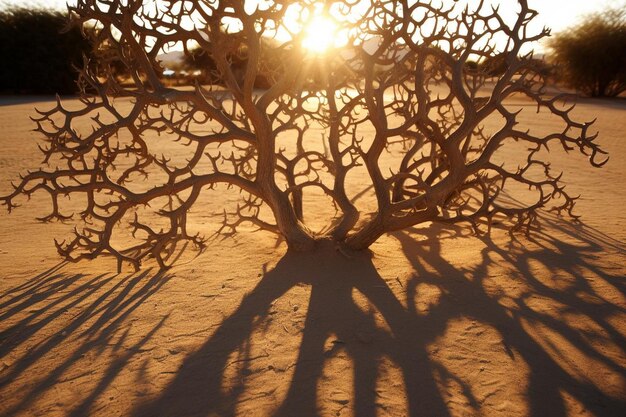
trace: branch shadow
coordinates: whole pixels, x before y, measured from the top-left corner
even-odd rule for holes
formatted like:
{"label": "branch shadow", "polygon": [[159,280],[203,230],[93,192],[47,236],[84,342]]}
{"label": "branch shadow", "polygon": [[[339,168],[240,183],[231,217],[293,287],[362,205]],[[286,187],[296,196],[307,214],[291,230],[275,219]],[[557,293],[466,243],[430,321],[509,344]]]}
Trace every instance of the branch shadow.
{"label": "branch shadow", "polygon": [[[526,393],[529,416],[565,416],[571,415],[564,398],[564,393],[575,399],[582,409],[596,416],[620,416],[626,408],[623,382],[626,378],[626,369],[623,361],[626,344],[623,328],[616,328],[616,320],[623,320],[626,309],[624,305],[600,295],[597,288],[600,284],[623,297],[626,293],[623,265],[604,266],[599,260],[608,251],[614,251],[624,260],[624,245],[584,225],[568,224],[555,217],[547,217],[542,220],[545,228],[526,241],[513,243],[504,247],[487,238],[483,240],[480,262],[465,270],[453,267],[441,254],[439,240],[432,240],[418,248],[414,240],[405,234],[396,234],[397,238],[419,276],[428,276],[428,268],[437,270],[438,277],[446,277],[443,292],[456,296],[454,311],[448,311],[438,320],[450,320],[451,316],[464,316],[497,329],[504,349],[512,356],[519,355],[529,369]],[[607,395],[602,384],[591,380],[571,369],[572,365],[580,367],[562,346],[572,345],[583,357],[584,365],[595,363],[608,369],[622,381],[618,396]],[[510,279],[525,284],[514,296],[489,284],[491,266],[499,263],[504,264]],[[608,345],[616,346],[619,351],[619,355],[606,355],[603,348]],[[594,325],[594,331],[577,326],[578,320],[584,320]],[[542,301],[542,307],[532,302],[538,299]]]}
{"label": "branch shadow", "polygon": [[90,358],[111,354],[112,358],[93,389],[83,392],[80,401],[72,406],[68,414],[74,416],[88,415],[93,404],[129,362],[163,325],[168,316],[163,317],[152,327],[138,338],[131,336],[129,316],[158,291],[172,276],[161,273],[151,274],[150,270],[130,275],[106,275],[88,276],[81,274],[66,274],[61,271],[66,264],[62,263],[0,295],[0,389],[6,389],[15,384],[24,388],[12,401],[6,401],[0,408],[0,415],[7,416],[30,412],[34,402],[54,389],[56,384],[94,374]]}
{"label": "branch shadow", "polygon": [[[469,320],[498,333],[500,347],[510,358],[528,369],[526,380],[518,382],[524,388],[522,409],[532,416],[568,416],[572,401],[596,416],[620,416],[625,408],[624,331],[616,325],[626,312],[624,306],[599,294],[597,288],[598,283],[618,294],[626,294],[622,266],[604,268],[600,256],[607,250],[617,251],[617,257],[625,255],[621,243],[581,226],[571,226],[550,217],[546,232],[540,232],[524,247],[502,247],[487,238],[482,240],[481,258],[469,267],[455,265],[443,256],[442,245],[447,233],[436,226],[418,232],[427,237],[419,243],[409,232],[394,235],[415,273],[400,289],[380,275],[370,254],[357,253],[348,258],[328,242],[322,242],[314,253],[288,252],[243,299],[240,305],[195,352],[186,357],[174,377],[158,395],[135,408],[134,416],[230,416],[241,415],[241,403],[267,396],[274,402],[270,415],[311,417],[327,415],[320,407],[320,382],[333,376],[324,374],[328,360],[342,355],[352,363],[352,394],[336,401],[335,416],[349,408],[355,416],[374,416],[387,409],[379,390],[384,360],[399,369],[407,416],[456,416],[446,385],[454,384],[469,409],[478,414],[494,411],[486,395],[480,394],[464,374],[437,355],[437,345],[455,320]],[[293,288],[304,286],[311,291],[296,360],[291,365],[292,373],[270,366],[254,366],[263,360],[252,354],[252,335],[272,318],[274,303]],[[588,361],[602,367],[618,382],[617,393],[571,369]],[[249,380],[259,373],[270,373],[276,385],[288,379],[286,392],[278,396],[275,386],[252,394]],[[494,289],[491,266],[499,264],[510,275],[500,279],[518,281],[514,294]],[[437,287],[440,295],[436,303],[422,312],[415,301],[422,283]],[[577,349],[583,359],[571,359],[533,329],[542,329]],[[535,273],[538,266],[567,284],[557,288]],[[577,318],[594,326],[590,331],[577,327]],[[490,364],[490,353],[479,351],[481,363]],[[535,298],[544,299],[545,311],[531,304]],[[228,376],[235,361],[238,365],[234,379]],[[606,352],[602,345],[611,345],[614,353]],[[364,299],[370,307],[365,309],[359,299]],[[513,415],[505,408],[499,415]]]}
{"label": "branch shadow", "polygon": [[[219,328],[207,342],[185,360],[174,379],[158,398],[136,410],[136,415],[236,415],[236,407],[245,388],[245,381],[241,386],[225,390],[222,384],[231,354],[247,348],[249,337],[262,320],[268,317],[272,303],[294,287],[303,285],[310,286],[310,299],[299,352],[294,368],[292,381],[283,403],[274,411],[277,416],[318,416],[316,386],[326,359],[343,349],[355,363],[355,408],[358,415],[373,415],[374,387],[377,376],[377,362],[384,354],[398,362],[404,373],[412,409],[416,412],[436,410],[447,415],[445,405],[440,400],[431,372],[427,354],[420,350],[421,336],[407,325],[408,314],[376,271],[368,255],[358,253],[351,259],[346,259],[328,242],[313,253],[289,252],[259,283],[243,300],[235,312],[223,321]],[[394,335],[388,334],[376,326],[370,313],[362,311],[353,301],[353,288],[361,292],[378,306],[394,330]],[[334,349],[326,349],[325,343],[331,334],[337,335]],[[250,368],[242,367],[240,373],[242,378],[251,373]],[[359,337],[371,340],[358,341]]]}

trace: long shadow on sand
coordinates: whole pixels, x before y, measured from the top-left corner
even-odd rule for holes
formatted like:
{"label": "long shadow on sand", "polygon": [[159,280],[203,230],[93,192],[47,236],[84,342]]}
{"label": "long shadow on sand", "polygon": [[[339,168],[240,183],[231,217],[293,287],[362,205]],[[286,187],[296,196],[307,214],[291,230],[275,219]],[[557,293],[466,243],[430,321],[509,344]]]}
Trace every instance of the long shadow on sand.
{"label": "long shadow on sand", "polygon": [[[449,416],[453,414],[438,381],[453,381],[460,386],[467,403],[478,415],[484,412],[470,385],[430,355],[428,349],[445,331],[451,320],[469,319],[498,330],[503,348],[512,357],[520,358],[528,369],[525,393],[529,416],[567,416],[565,393],[595,416],[621,416],[626,408],[624,397],[608,395],[602,387],[569,371],[564,358],[545,347],[529,329],[543,327],[575,347],[586,357],[600,364],[623,381],[626,376],[624,365],[599,348],[598,338],[600,333],[620,351],[617,357],[623,357],[626,344],[623,333],[614,327],[617,319],[626,312],[624,306],[603,298],[595,290],[599,283],[622,295],[626,294],[622,266],[604,266],[600,258],[605,250],[609,250],[624,258],[621,244],[584,227],[567,225],[548,219],[548,232],[536,234],[531,248],[500,247],[485,239],[481,258],[470,268],[454,267],[441,253],[442,230],[431,228],[428,239],[419,243],[405,233],[394,235],[416,272],[403,288],[404,294],[400,297],[377,271],[369,254],[353,254],[348,258],[329,243],[322,243],[315,253],[288,253],[244,298],[239,306],[198,350],[188,356],[169,385],[154,399],[136,408],[135,416],[235,416],[246,391],[246,378],[254,371],[245,357],[253,332],[267,318],[273,303],[295,286],[310,285],[310,299],[297,359],[286,397],[275,408],[273,416],[321,417],[318,401],[318,387],[326,360],[334,353],[325,347],[325,341],[332,335],[343,342],[336,349],[343,349],[353,362],[353,397],[350,402],[356,416],[376,416],[380,405],[376,393],[376,384],[380,377],[379,363],[384,359],[391,361],[401,371],[409,416]],[[523,280],[526,289],[514,297],[490,290],[486,282],[490,277],[489,267],[495,262],[502,263],[512,279]],[[414,300],[421,282],[438,287],[442,296],[426,313],[419,312]],[[231,354],[244,351],[244,366],[239,368],[235,386],[225,386],[226,372]],[[360,309],[353,298],[354,291],[361,293],[383,317],[389,329],[380,328],[370,314]],[[532,270],[538,265],[547,268],[552,276],[568,282],[557,289],[537,278]],[[568,320],[578,317],[591,321],[600,331],[586,336]],[[533,297],[540,297],[560,307],[544,313],[528,304]],[[365,333],[368,343],[357,342]],[[562,238],[553,237],[557,229]]]}
{"label": "long shadow on sand", "polygon": [[[20,351],[18,359],[9,360],[10,366],[0,370],[0,388],[8,386],[25,375],[29,381],[19,396],[19,401],[9,408],[0,407],[0,415],[11,416],[29,409],[33,402],[65,378],[64,374],[81,362],[82,371],[80,376],[90,375],[92,370],[86,357],[97,357],[113,347],[126,345],[129,331],[128,318],[133,311],[155,293],[169,280],[170,276],[160,273],[150,275],[149,271],[130,275],[101,275],[95,276],[69,275],[62,272],[63,263],[0,295],[0,355],[0,363],[4,367],[10,354]],[[164,317],[143,336],[111,361],[93,390],[84,393],[79,402],[72,405],[69,415],[80,416],[87,415],[94,402],[132,358],[152,337],[166,321]],[[70,346],[74,349],[69,355],[64,354],[49,368],[37,371],[37,365],[46,355],[54,355],[56,350],[67,344],[72,339]]]}

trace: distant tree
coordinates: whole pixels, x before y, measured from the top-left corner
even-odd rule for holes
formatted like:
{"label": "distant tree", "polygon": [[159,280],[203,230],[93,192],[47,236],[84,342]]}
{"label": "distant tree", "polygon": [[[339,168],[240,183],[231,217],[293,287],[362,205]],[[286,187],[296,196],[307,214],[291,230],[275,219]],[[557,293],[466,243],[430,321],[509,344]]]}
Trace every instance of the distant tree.
{"label": "distant tree", "polygon": [[549,42],[558,71],[558,76],[568,85],[588,95],[596,97],[607,96],[617,96],[626,90],[626,8],[614,8],[593,14],[579,24],[566,31],[556,34]]}
{"label": "distant tree", "polygon": [[130,64],[128,60],[123,54],[123,50],[109,39],[99,40],[98,32],[95,28],[91,28],[90,33],[92,45],[91,58],[91,63],[94,67],[94,72],[105,78],[109,76],[114,77],[116,81],[121,81],[130,76]]}
{"label": "distant tree", "polygon": [[498,77],[504,74],[508,68],[507,59],[507,53],[500,53],[493,55],[487,56],[484,60],[480,62],[479,66],[479,70],[483,72],[487,75],[491,77]]}
{"label": "distant tree", "polygon": [[[507,60],[511,59],[510,55],[506,53],[498,53],[494,54],[485,54],[479,62],[469,60],[466,63],[465,69],[468,73],[477,75],[480,74],[487,77],[492,78],[500,77],[505,74],[509,67]],[[523,58],[529,66],[534,66],[534,70],[545,78],[552,74],[552,66],[542,59],[534,58],[532,53],[524,57]]]}
{"label": "distant tree", "polygon": [[467,60],[469,61],[466,61],[464,69],[465,71],[471,74],[476,74],[479,70],[479,65],[476,61],[472,60]]}
{"label": "distant tree", "polygon": [[197,71],[200,73],[195,78],[202,84],[221,84],[223,80],[220,80],[218,68],[214,60],[205,49],[197,47],[189,50],[185,55],[183,65],[186,70],[191,71]]}
{"label": "distant tree", "polygon": [[89,41],[82,36],[80,26],[68,26],[68,18],[66,13],[42,9],[10,8],[0,12],[0,54],[2,61],[0,68],[0,92],[9,93],[73,93],[78,91],[77,82],[79,72],[76,68],[82,67],[84,54],[88,54],[91,49]]}
{"label": "distant tree", "polygon": [[[260,44],[259,71],[256,75],[254,85],[256,88],[267,89],[279,78],[283,66],[282,64],[285,59],[290,59],[288,51],[277,48],[273,45],[274,41],[270,39],[261,39]],[[185,53],[184,64],[186,70],[193,71],[199,71],[200,74],[196,77],[198,81],[204,84],[224,85],[224,81],[222,78],[215,59],[212,55],[209,48],[196,47],[189,50]],[[240,82],[245,74],[245,68],[248,64],[248,50],[244,43],[240,47],[234,48],[226,58],[236,77]]]}
{"label": "distant tree", "polygon": [[[45,143],[41,148],[47,164],[24,175],[9,194],[0,199],[11,211],[21,198],[40,192],[50,198],[50,211],[43,221],[77,219],[73,237],[58,243],[59,253],[71,262],[106,255],[137,267],[150,257],[166,268],[181,247],[204,249],[206,241],[188,220],[202,195],[220,184],[241,190],[241,202],[231,213],[225,210],[221,233],[234,233],[243,222],[279,235],[292,250],[312,250],[319,240],[332,240],[338,249],[364,250],[386,233],[429,223],[468,224],[478,233],[487,233],[495,223],[511,231],[529,231],[542,207],[571,215],[576,198],[563,189],[560,173],[553,171],[544,151],[555,147],[581,150],[595,167],[606,163],[588,122],[575,120],[571,106],[563,106],[562,96],[545,95],[545,77],[531,58],[520,53],[548,34],[546,30],[533,32],[531,23],[536,14],[525,0],[516,1],[517,18],[507,23],[488,2],[466,2],[330,1],[321,12],[349,30],[345,44],[317,53],[305,48],[303,31],[292,30],[291,37],[281,42],[267,42],[282,24],[295,27],[288,12],[292,0],[270,0],[255,8],[245,1],[173,0],[156,5],[138,0],[80,0],[73,10],[83,22],[96,22],[130,67],[132,85],[122,85],[85,67],[83,78],[98,94],[85,96],[70,109],[60,102],[34,119]],[[197,44],[215,66],[222,86],[196,85],[194,89],[174,89],[162,82],[157,56],[165,46]],[[524,98],[560,123],[556,131],[538,132],[521,118],[519,100],[509,100],[512,96]],[[321,231],[312,230],[303,199],[323,194],[316,202],[334,210]],[[473,58],[500,55],[506,65],[494,75],[495,83],[484,72],[467,70]],[[270,88],[260,91],[254,85],[269,63],[276,67]],[[119,108],[110,97],[123,91],[130,97],[129,108]],[[371,210],[355,204],[362,192],[371,192]],[[77,195],[77,212],[71,213],[60,202]],[[500,148],[518,149],[515,161],[503,160]],[[320,2],[303,0],[300,6],[313,13]],[[238,22],[238,31],[223,31],[224,22]],[[523,201],[511,200],[518,189],[524,190]],[[315,43],[330,34],[313,33]],[[191,30],[188,21],[204,22]],[[299,19],[306,26],[307,13],[302,12]],[[356,177],[362,189],[352,187]]]}

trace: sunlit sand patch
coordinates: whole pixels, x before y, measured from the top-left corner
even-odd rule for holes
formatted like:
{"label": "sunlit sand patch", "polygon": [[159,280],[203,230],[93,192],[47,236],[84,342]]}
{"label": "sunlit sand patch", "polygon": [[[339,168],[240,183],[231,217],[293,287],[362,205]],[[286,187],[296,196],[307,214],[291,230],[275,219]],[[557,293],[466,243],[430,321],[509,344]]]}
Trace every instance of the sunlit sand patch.
{"label": "sunlit sand patch", "polygon": [[437,305],[442,294],[441,290],[438,286],[424,283],[421,283],[417,285],[414,296],[414,300],[413,300],[415,308],[418,314],[423,315],[427,315],[431,307]]}
{"label": "sunlit sand patch", "polygon": [[337,335],[332,334],[326,339],[324,357],[325,355],[322,373],[317,385],[318,404],[317,405],[320,415],[336,416],[349,415],[354,408],[355,394],[354,388],[355,384],[355,370],[354,363],[350,356],[345,352],[345,341],[337,337]]}
{"label": "sunlit sand patch", "polygon": [[[622,355],[614,349],[606,349],[604,345],[612,346],[607,340],[590,341],[586,340],[582,343],[575,344],[572,339],[564,336],[562,327],[567,326],[573,327],[570,331],[580,332],[578,321],[590,321],[583,315],[569,315],[554,323],[567,323],[562,325],[558,324],[551,326],[532,320],[523,320],[522,324],[524,328],[560,368],[577,380],[586,380],[610,396],[619,397],[623,392],[625,380],[622,376],[614,373],[611,369],[614,361],[619,361],[624,359]],[[598,334],[605,333],[601,329]]]}
{"label": "sunlit sand patch", "polygon": [[[492,326],[467,318],[460,318],[449,322],[445,333],[429,346],[440,392],[453,416],[462,416],[470,410],[479,415],[489,415],[494,409],[509,416],[527,416],[526,389],[530,369],[516,349],[506,345],[501,334]],[[516,369],[515,375],[508,372],[511,367]]]}

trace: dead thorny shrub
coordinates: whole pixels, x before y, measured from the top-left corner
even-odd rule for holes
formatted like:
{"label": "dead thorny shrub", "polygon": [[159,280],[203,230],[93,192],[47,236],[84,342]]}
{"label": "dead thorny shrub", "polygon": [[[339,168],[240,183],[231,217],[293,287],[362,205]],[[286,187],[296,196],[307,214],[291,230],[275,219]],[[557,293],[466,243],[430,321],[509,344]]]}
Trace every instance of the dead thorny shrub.
{"label": "dead thorny shrub", "polygon": [[[87,62],[82,73],[82,85],[97,94],[81,96],[80,107],[71,109],[60,101],[34,119],[43,138],[44,166],[26,174],[3,201],[10,211],[19,197],[41,192],[50,195],[52,211],[41,220],[81,219],[71,239],[56,243],[61,255],[72,262],[108,254],[138,267],[145,258],[155,258],[161,267],[169,265],[180,247],[205,248],[204,237],[189,231],[188,214],[203,193],[221,183],[241,190],[241,202],[233,213],[225,212],[220,233],[233,233],[245,222],[281,236],[292,249],[310,250],[318,239],[332,239],[341,247],[365,249],[385,233],[429,222],[468,223],[478,232],[487,232],[495,222],[513,231],[528,230],[542,207],[572,214],[575,198],[567,193],[543,154],[550,143],[588,155],[594,167],[604,164],[589,123],[573,120],[567,97],[547,94],[543,68],[526,52],[532,44],[548,34],[547,28],[534,34],[529,26],[536,14],[524,0],[518,1],[515,18],[507,19],[483,1],[436,6],[435,2],[359,1],[268,1],[254,5],[241,1],[164,1],[158,4],[127,0],[81,0],[71,11],[79,22],[97,27],[97,41],[109,45],[118,53],[105,55],[125,64],[132,85],[120,84],[114,74],[95,73]],[[157,56],[166,48],[202,49],[213,62],[218,83],[174,90],[162,82]],[[515,97],[524,97],[562,126],[558,131],[539,134],[520,123]],[[314,190],[324,195],[336,211],[324,230],[314,233],[307,226],[304,199]],[[307,21],[324,18],[340,45],[331,44],[326,52],[307,48]],[[349,179],[358,175],[364,189],[371,186],[376,206],[370,213],[359,212]],[[268,52],[282,58],[272,66],[272,85],[263,91],[254,88]],[[469,69],[469,64],[497,56],[502,65],[497,73]],[[85,204],[78,214],[61,210],[61,197],[81,195]],[[497,150],[514,145],[519,161],[501,161]],[[529,190],[523,204],[513,204],[510,198],[520,187]],[[130,98],[130,110],[121,110],[114,101],[119,95]],[[130,224],[132,235],[122,240],[115,237]],[[247,59],[234,65],[233,57],[243,50]],[[174,141],[179,143],[174,152],[163,151]]]}

